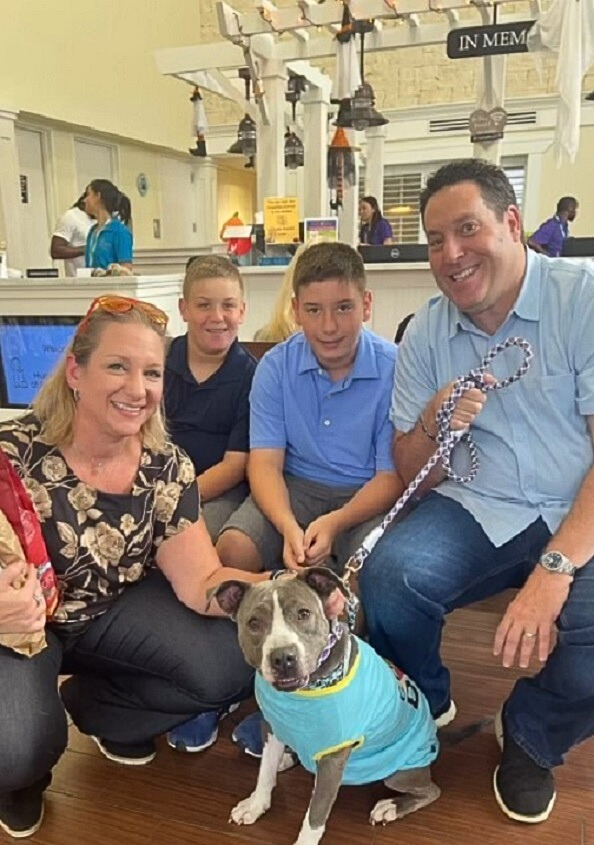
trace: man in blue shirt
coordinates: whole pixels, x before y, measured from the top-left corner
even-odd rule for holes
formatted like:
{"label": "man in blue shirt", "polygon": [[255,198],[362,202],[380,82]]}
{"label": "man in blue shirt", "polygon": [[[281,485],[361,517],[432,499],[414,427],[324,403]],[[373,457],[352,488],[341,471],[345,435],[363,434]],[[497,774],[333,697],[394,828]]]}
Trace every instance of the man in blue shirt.
{"label": "man in blue shirt", "polygon": [[[439,652],[444,616],[452,610],[510,587],[522,587],[507,609],[496,632],[494,650],[508,668],[516,661],[525,669],[533,653],[542,663],[538,675],[519,679],[502,710],[500,732],[503,754],[494,778],[495,796],[502,810],[515,821],[540,822],[549,816],[556,796],[552,771],[573,745],[594,733],[594,676],[592,672],[594,572],[590,562],[594,554],[594,334],[594,274],[588,268],[526,251],[515,194],[501,168],[473,159],[446,164],[430,178],[420,200],[432,271],[443,294],[432,299],[416,313],[400,346],[391,413],[396,430],[394,454],[403,481],[410,482],[436,449],[436,413],[452,388],[452,380],[479,365],[487,350],[512,335],[529,340],[535,356],[527,375],[503,391],[489,394],[471,388],[457,401],[451,424],[452,430],[471,428],[481,465],[474,481],[458,485],[436,467],[424,484],[426,495],[409,515],[379,541],[359,576],[371,645],[402,667],[425,692],[434,716],[455,715],[448,674]],[[498,379],[516,370],[519,362],[509,350],[495,361],[491,371]],[[559,629],[553,651],[552,627]]]}
{"label": "man in blue shirt", "polygon": [[554,257],[561,256],[565,241],[569,235],[569,222],[573,221],[577,213],[578,203],[573,196],[565,196],[560,199],[557,205],[556,214],[543,223],[528,240],[528,245],[537,252]]}

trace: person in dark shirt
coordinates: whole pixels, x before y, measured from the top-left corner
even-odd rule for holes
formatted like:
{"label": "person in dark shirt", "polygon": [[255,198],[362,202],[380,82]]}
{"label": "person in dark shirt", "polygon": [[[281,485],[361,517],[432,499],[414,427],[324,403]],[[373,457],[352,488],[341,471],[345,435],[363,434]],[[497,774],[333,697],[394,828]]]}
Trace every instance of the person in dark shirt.
{"label": "person in dark shirt", "polygon": [[556,214],[543,223],[538,229],[528,240],[528,245],[537,252],[553,257],[561,256],[565,241],[569,235],[569,223],[575,219],[579,203],[573,196],[566,196],[561,198],[557,204]]}
{"label": "person in dark shirt", "polygon": [[195,467],[203,508],[202,514],[211,537],[215,539],[220,528],[247,495],[246,469],[249,446],[249,394],[256,361],[237,341],[238,329],[244,318],[245,306],[242,281],[237,269],[227,257],[215,255],[199,256],[188,262],[179,310],[187,326],[187,333],[172,340],[166,360],[164,402],[166,421],[172,440],[187,452]]}

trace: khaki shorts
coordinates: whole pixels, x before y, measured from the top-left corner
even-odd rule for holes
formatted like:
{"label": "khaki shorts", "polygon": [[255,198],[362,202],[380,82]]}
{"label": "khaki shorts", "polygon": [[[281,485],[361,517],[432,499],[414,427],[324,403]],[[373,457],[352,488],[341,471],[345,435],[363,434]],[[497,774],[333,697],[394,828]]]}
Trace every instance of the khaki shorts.
{"label": "khaki shorts", "polygon": [[[360,487],[334,487],[285,474],[284,479],[287,486],[292,510],[299,525],[304,529],[315,519],[341,507],[352,498]],[[282,536],[264,515],[250,494],[223,526],[219,534],[231,529],[239,530],[250,538],[260,553],[265,571],[284,567],[282,557],[284,541]],[[341,575],[348,559],[358,548],[368,533],[383,520],[383,513],[336,536],[332,549],[332,559],[325,563]]]}
{"label": "khaki shorts", "polygon": [[203,504],[201,508],[201,513],[212,541],[215,542],[223,526],[232,515],[240,506],[248,494],[250,488],[244,481],[222,495]]}

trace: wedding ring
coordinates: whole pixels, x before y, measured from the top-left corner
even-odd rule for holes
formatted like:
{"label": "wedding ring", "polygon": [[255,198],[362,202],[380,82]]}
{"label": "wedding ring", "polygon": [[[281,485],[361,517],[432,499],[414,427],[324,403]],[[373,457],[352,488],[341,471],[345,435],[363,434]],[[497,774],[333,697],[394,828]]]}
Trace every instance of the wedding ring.
{"label": "wedding ring", "polygon": [[529,638],[534,638],[538,635],[536,633],[524,631],[523,634],[524,637]]}

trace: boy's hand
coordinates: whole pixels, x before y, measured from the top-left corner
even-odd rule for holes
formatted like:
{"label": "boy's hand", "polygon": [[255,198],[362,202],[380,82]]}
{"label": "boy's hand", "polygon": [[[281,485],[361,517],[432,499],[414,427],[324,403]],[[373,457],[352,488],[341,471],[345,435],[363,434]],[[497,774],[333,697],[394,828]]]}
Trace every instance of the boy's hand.
{"label": "boy's hand", "polygon": [[296,523],[284,531],[283,562],[288,569],[298,569],[306,565],[306,561],[304,543],[304,533],[299,525]]}
{"label": "boy's hand", "polygon": [[329,513],[319,517],[309,524],[304,534],[305,558],[308,566],[323,565],[327,558],[331,555],[332,547],[337,532],[334,522],[333,514]]}

